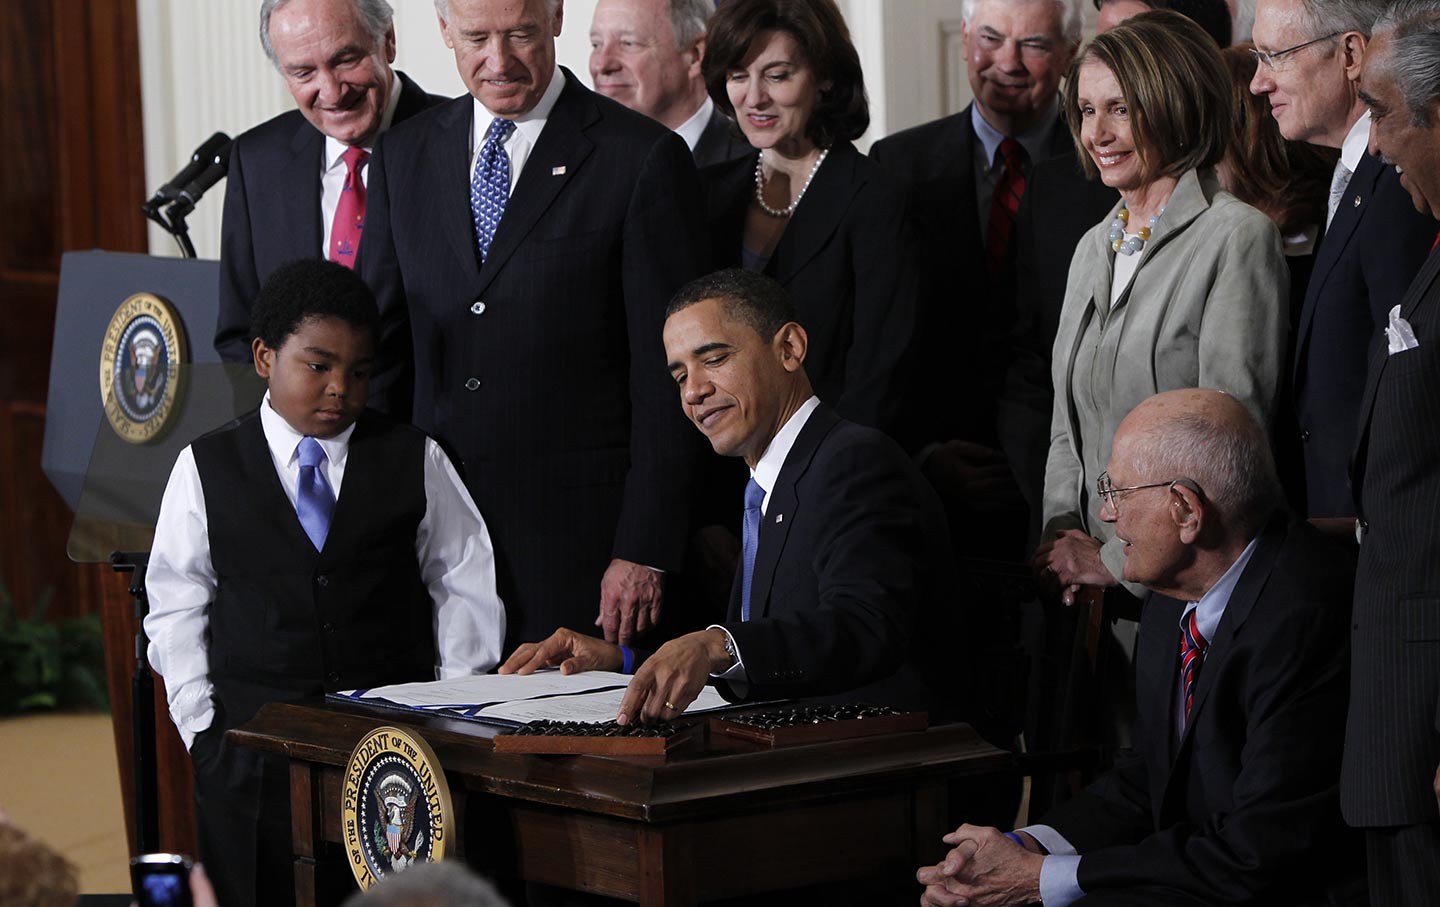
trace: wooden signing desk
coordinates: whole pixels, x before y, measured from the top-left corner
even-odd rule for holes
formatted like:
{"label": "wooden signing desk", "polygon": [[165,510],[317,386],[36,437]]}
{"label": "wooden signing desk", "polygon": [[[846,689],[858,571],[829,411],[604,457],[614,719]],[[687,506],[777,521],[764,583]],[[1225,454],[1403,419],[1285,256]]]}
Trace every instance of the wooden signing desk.
{"label": "wooden signing desk", "polygon": [[654,905],[680,905],[814,884],[881,878],[912,879],[915,869],[944,855],[947,783],[1002,772],[1012,765],[1011,755],[986,743],[966,725],[944,725],[931,730],[768,750],[741,741],[717,740],[667,758],[515,755],[494,752],[490,740],[500,729],[476,722],[346,703],[269,704],[247,725],[230,732],[232,742],[289,757],[298,907],[338,903],[348,891],[317,891],[317,863],[326,842],[340,843],[342,770],[356,742],[377,726],[396,725],[418,733],[431,745],[446,772],[457,814],[453,847],[484,869],[520,879]]}

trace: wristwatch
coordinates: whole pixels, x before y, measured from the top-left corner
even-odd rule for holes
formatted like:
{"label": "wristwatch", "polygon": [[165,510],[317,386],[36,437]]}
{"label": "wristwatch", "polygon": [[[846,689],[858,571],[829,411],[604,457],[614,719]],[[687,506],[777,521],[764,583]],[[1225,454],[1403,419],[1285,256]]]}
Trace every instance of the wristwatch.
{"label": "wristwatch", "polygon": [[735,644],[731,635],[722,628],[718,628],[722,632],[725,651],[730,660],[725,670],[732,668],[739,662],[738,653]]}

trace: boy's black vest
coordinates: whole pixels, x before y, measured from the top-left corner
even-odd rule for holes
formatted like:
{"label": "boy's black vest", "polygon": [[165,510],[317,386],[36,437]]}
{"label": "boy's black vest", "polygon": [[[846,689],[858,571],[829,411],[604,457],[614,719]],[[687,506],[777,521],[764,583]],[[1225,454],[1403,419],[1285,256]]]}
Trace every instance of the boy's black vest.
{"label": "boy's black vest", "polygon": [[196,441],[192,447],[205,498],[211,558],[218,579],[207,632],[209,672],[226,729],[248,720],[263,703],[336,691],[434,679],[436,658],[431,599],[422,581],[416,555],[417,528],[427,509],[424,482],[425,434],[369,411],[361,416],[351,437],[344,478],[323,552],[314,549],[281,485],[256,411]]}

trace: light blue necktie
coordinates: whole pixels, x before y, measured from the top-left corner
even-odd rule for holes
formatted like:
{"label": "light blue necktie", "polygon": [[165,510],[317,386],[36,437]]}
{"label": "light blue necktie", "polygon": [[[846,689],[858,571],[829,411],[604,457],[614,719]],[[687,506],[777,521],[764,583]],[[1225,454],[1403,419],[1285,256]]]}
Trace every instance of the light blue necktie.
{"label": "light blue necktie", "polygon": [[489,127],[485,141],[477,158],[470,191],[470,200],[477,244],[482,265],[486,258],[505,210],[510,190],[510,163],[503,144],[515,128],[514,122],[496,117]]}
{"label": "light blue necktie", "polygon": [[745,505],[742,528],[742,621],[749,621],[750,615],[751,591],[761,518],[761,508],[766,491],[752,477],[747,484],[744,497]]}
{"label": "light blue necktie", "polygon": [[327,460],[326,454],[317,440],[312,437],[304,437],[296,448],[300,468],[297,487],[296,510],[300,523],[317,550],[323,550],[333,514],[336,500],[332,489],[319,466]]}

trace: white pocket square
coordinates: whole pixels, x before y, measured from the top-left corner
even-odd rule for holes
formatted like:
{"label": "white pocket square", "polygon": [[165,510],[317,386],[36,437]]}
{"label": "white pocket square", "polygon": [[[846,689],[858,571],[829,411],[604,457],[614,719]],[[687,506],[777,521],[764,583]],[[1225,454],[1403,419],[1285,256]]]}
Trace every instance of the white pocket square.
{"label": "white pocket square", "polygon": [[1389,323],[1385,330],[1386,337],[1388,342],[1388,353],[1391,355],[1418,347],[1418,342],[1411,326],[1406,319],[1400,316],[1400,305],[1396,304],[1389,312]]}

